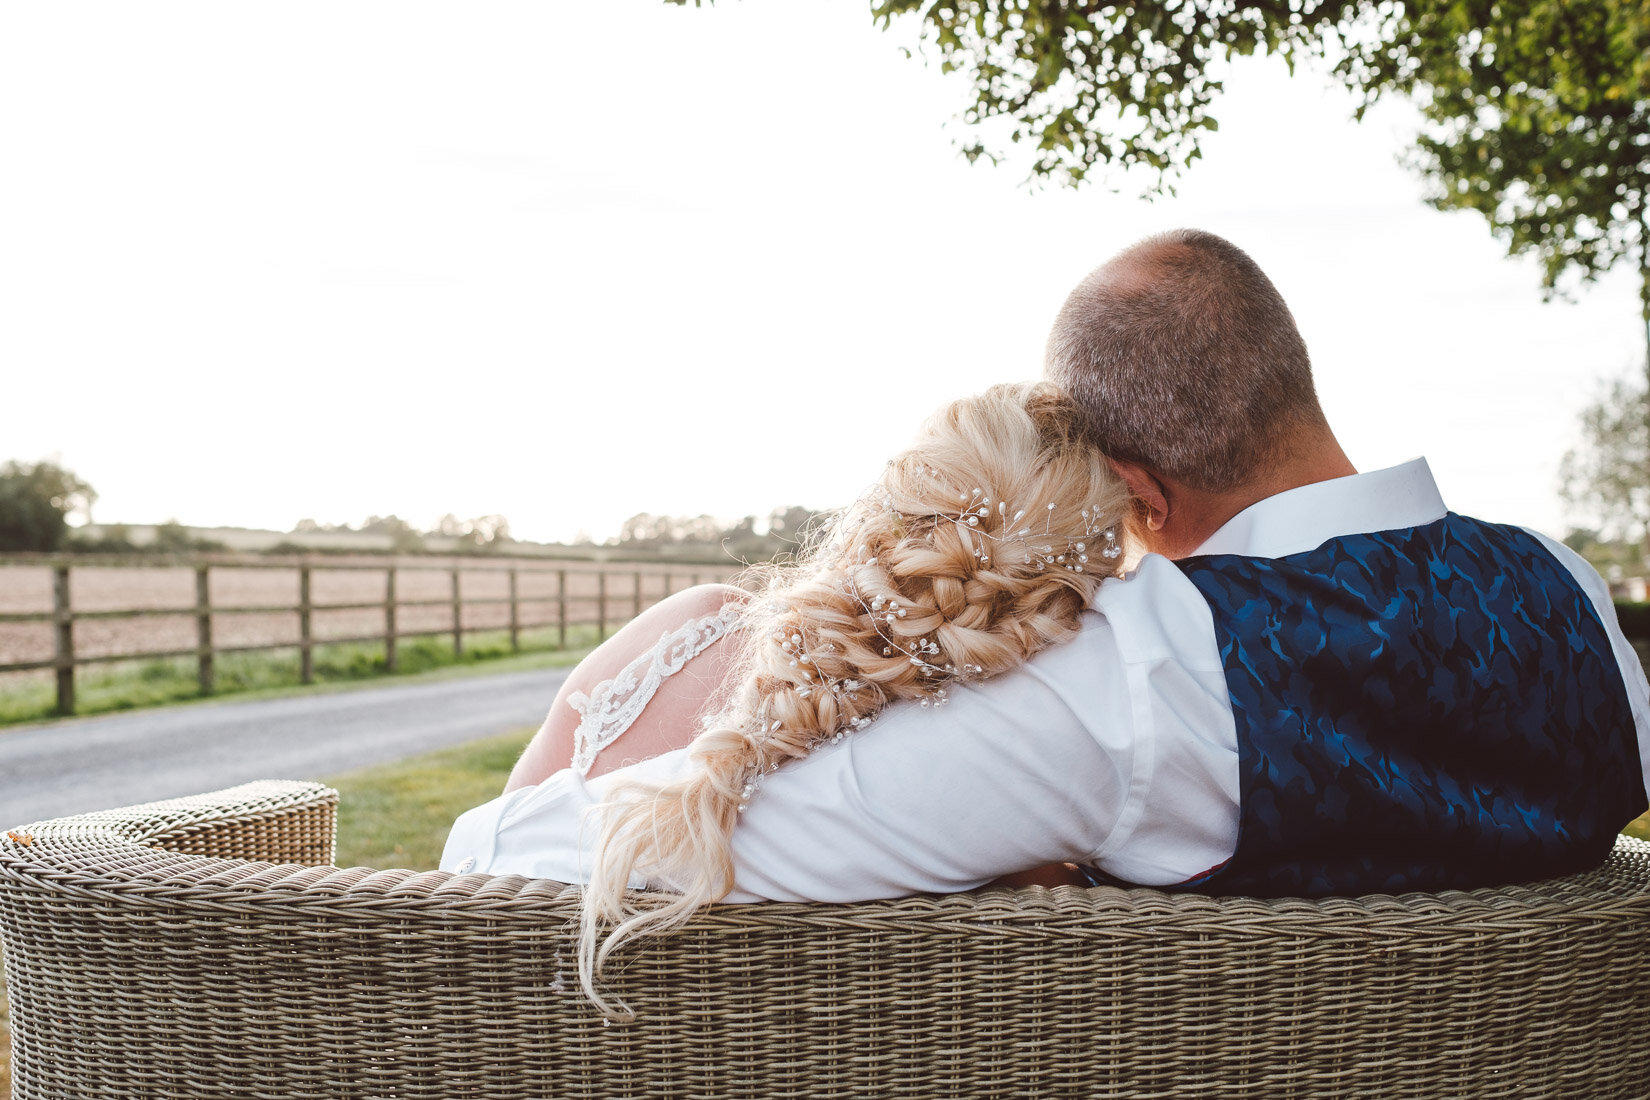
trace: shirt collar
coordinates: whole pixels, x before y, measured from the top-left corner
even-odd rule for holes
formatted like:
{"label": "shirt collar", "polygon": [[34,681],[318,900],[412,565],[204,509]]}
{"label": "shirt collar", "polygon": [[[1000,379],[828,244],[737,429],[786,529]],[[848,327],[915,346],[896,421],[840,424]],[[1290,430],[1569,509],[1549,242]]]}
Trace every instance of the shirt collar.
{"label": "shirt collar", "polygon": [[1354,534],[1421,526],[1442,519],[1447,511],[1425,458],[1418,458],[1397,466],[1297,487],[1259,501],[1233,517],[1196,550],[1195,555],[1234,554],[1262,557],[1281,557],[1314,549],[1329,539]]}

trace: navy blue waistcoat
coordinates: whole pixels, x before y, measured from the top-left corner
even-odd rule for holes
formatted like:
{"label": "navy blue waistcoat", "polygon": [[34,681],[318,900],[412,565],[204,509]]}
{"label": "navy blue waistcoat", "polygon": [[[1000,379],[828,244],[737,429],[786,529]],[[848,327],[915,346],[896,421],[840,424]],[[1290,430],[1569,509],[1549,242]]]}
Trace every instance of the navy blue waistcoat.
{"label": "navy blue waistcoat", "polygon": [[1631,705],[1607,634],[1592,603],[1567,569],[1530,533],[1451,514],[1427,526],[1336,538],[1311,551],[1277,559],[1222,555],[1186,559],[1179,566],[1209,602],[1237,725],[1241,790],[1239,841],[1232,859],[1184,887],[1209,893],[1299,896],[1464,888],[1566,874],[1602,862],[1621,826],[1647,808]]}

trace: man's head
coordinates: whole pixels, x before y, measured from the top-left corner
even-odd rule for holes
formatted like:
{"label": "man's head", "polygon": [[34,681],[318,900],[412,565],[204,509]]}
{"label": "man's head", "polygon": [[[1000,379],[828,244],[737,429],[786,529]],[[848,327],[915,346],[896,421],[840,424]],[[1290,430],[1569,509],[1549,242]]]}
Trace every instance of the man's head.
{"label": "man's head", "polygon": [[1270,280],[1243,251],[1215,235],[1195,230],[1177,230],[1140,241],[1092,272],[1068,297],[1050,334],[1045,362],[1046,376],[1072,393],[1084,411],[1086,432],[1128,478],[1131,468],[1180,494],[1183,519],[1199,519],[1176,547],[1187,551],[1223,521],[1249,503],[1291,485],[1353,472],[1332,437],[1315,393],[1308,354],[1290,312]]}

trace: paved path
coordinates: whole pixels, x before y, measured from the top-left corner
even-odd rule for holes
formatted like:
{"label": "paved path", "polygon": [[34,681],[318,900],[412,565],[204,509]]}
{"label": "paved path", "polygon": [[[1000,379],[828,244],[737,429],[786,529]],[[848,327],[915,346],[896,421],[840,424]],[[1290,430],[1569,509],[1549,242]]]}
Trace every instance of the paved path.
{"label": "paved path", "polygon": [[318,778],[540,723],[567,669],[538,670],[399,684],[258,701],[228,701],[113,715],[0,731],[0,828],[45,818],[213,790],[259,778]]}

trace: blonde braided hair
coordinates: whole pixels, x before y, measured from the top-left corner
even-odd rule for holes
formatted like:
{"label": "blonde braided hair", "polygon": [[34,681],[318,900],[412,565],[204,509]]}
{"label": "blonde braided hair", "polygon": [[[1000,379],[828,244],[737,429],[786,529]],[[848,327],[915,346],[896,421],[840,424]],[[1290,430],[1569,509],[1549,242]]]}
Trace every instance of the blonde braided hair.
{"label": "blonde braided hair", "polygon": [[[778,570],[741,616],[742,651],[728,703],[705,723],[688,750],[695,775],[669,784],[617,783],[598,810],[601,831],[582,907],[578,971],[587,996],[609,1017],[629,1017],[600,995],[595,983],[609,954],[635,936],[667,931],[734,887],[731,834],[761,775],[866,722],[891,700],[942,700],[946,684],[1014,669],[1035,653],[1072,636],[1096,587],[1122,566],[1117,539],[1125,536],[1131,513],[1127,491],[1096,450],[1079,437],[1080,414],[1068,395],[1047,382],[999,386],[947,405],[931,418],[912,446],[890,462],[879,484],[835,520],[825,541],[801,561]],[[633,875],[666,892],[639,899],[626,891]]]}

